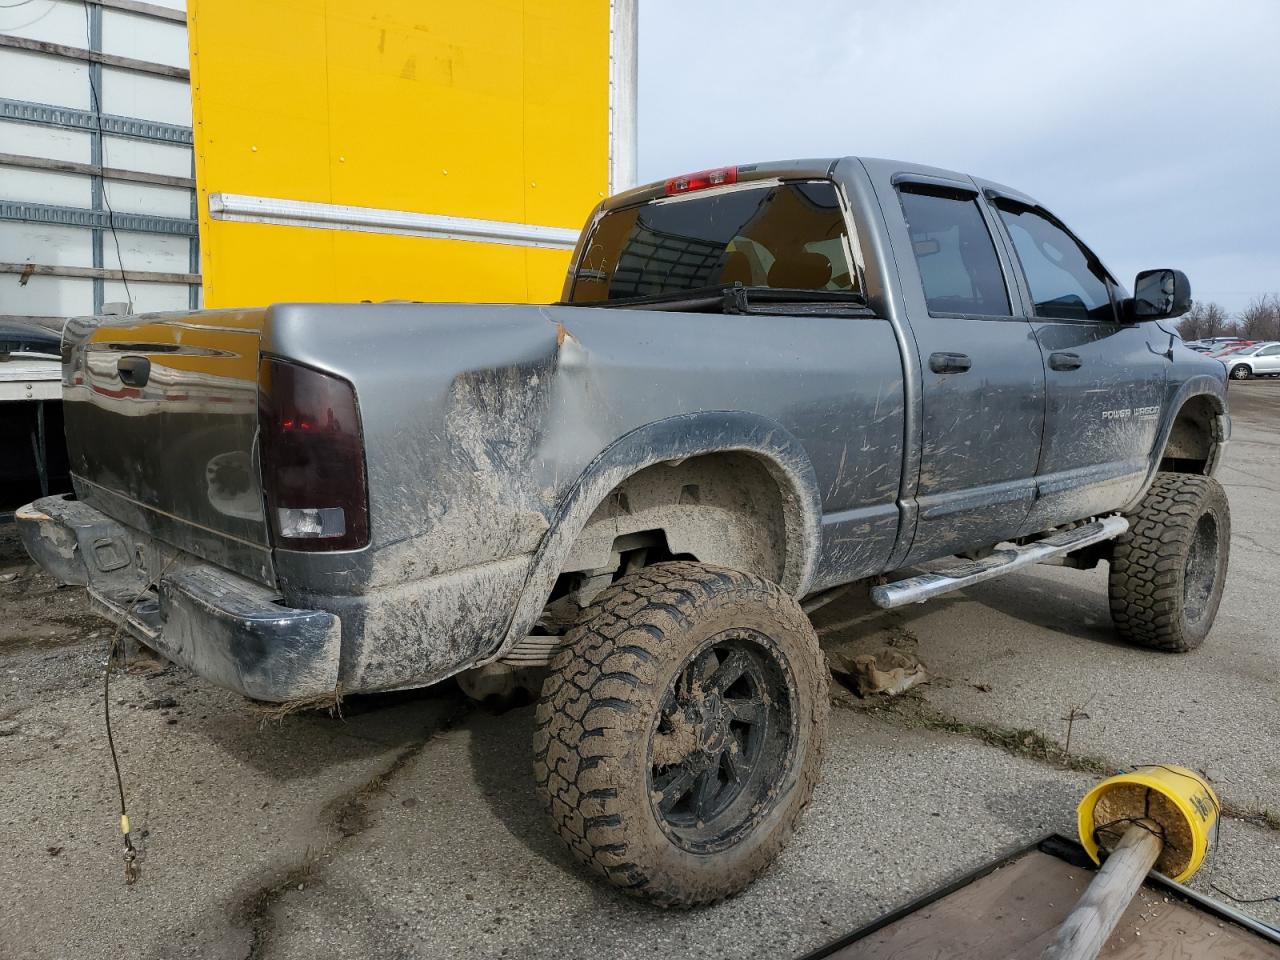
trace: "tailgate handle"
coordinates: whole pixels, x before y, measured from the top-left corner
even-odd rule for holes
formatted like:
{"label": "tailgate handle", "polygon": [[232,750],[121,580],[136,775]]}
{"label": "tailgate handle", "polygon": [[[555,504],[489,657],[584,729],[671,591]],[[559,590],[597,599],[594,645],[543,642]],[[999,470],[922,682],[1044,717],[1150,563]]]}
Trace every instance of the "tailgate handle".
{"label": "tailgate handle", "polygon": [[148,358],[136,356],[126,356],[119,359],[117,366],[118,375],[123,384],[131,386],[141,387],[147,384],[149,377],[151,365]]}

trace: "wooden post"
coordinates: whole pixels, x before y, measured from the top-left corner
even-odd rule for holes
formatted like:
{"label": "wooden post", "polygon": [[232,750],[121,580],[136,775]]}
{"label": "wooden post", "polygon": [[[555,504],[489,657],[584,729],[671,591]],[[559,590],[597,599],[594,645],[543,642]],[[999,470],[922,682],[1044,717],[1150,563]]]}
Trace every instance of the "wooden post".
{"label": "wooden post", "polygon": [[1095,960],[1099,953],[1161,853],[1164,842],[1149,830],[1135,823],[1127,829],[1075,907],[1060,927],[1056,939],[1041,955],[1042,960]]}

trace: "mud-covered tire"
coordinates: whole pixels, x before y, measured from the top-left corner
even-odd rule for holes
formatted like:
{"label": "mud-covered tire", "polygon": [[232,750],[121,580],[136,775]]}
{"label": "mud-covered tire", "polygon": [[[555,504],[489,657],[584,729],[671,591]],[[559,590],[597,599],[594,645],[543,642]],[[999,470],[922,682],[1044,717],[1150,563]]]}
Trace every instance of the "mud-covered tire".
{"label": "mud-covered tire", "polygon": [[[799,605],[773,582],[735,571],[682,561],[649,566],[614,583],[586,610],[553,663],[535,714],[534,759],[536,788],[558,834],[579,861],[616,886],[665,907],[688,907],[715,902],[743,890],[770,865],[790,839],[819,779],[828,712],[827,672],[814,630]],[[684,793],[676,793],[700,765],[707,768]],[[727,680],[743,661],[749,662],[735,681]],[[752,700],[758,686],[763,714]]]}
{"label": "mud-covered tire", "polygon": [[1109,571],[1109,597],[1112,620],[1121,637],[1137,645],[1170,652],[1187,652],[1199,646],[1213,625],[1225,584],[1230,548],[1230,511],[1224,490],[1214,478],[1193,474],[1159,473],[1129,521],[1129,530],[1114,542]]}

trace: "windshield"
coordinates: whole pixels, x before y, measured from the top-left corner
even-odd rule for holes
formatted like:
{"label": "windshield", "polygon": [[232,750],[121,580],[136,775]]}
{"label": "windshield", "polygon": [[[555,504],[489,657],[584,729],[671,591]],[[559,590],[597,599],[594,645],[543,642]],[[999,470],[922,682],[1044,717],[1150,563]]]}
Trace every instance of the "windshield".
{"label": "windshield", "polygon": [[576,271],[569,302],[580,303],[663,296],[729,284],[791,290],[862,293],[857,275],[851,271],[845,222],[834,185],[826,180],[765,185],[650,202],[609,212],[594,226]]}

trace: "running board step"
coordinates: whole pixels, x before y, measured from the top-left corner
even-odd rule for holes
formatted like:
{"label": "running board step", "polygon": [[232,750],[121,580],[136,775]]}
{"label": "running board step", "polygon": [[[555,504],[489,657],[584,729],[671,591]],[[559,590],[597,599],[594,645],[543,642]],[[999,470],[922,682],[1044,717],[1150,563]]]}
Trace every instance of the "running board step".
{"label": "running board step", "polygon": [[871,598],[876,607],[892,609],[911,603],[919,602],[984,581],[996,578],[1030,565],[1040,563],[1096,543],[1117,537],[1128,529],[1128,523],[1123,517],[1109,516],[1026,545],[997,549],[988,557],[975,561],[966,561],[942,571],[930,572],[892,583],[875,587],[871,591]]}

